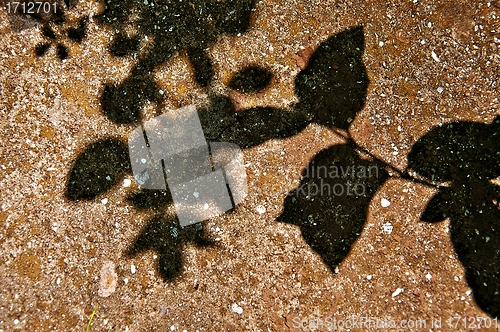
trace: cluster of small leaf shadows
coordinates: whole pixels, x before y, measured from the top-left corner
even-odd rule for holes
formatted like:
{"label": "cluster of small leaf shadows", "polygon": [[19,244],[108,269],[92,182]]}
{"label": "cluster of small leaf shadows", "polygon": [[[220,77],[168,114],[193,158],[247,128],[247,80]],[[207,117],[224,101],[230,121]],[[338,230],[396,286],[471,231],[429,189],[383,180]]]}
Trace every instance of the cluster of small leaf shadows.
{"label": "cluster of small leaf shadows", "polygon": [[[69,29],[63,31],[65,20],[64,11],[62,8],[58,8],[57,13],[54,17],[44,24],[42,28],[42,34],[48,41],[37,44],[35,48],[35,54],[38,56],[44,56],[54,42],[56,45],[56,52],[60,60],[63,60],[67,58],[69,53],[68,48],[58,41],[56,30],[63,30],[61,34],[65,33],[70,40],[80,44],[85,36],[88,15],[81,18],[77,26],[68,28]],[[68,10],[69,8],[68,3],[66,3]]]}

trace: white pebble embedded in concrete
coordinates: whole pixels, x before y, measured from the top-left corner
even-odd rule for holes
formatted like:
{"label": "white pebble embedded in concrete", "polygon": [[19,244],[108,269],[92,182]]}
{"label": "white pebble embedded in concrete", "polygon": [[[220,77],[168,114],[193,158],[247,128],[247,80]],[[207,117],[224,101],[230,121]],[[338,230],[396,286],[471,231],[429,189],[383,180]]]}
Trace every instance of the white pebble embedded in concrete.
{"label": "white pebble embedded in concrete", "polygon": [[266,208],[262,205],[258,205],[256,209],[259,214],[262,214],[266,212]]}
{"label": "white pebble embedded in concrete", "polygon": [[232,306],[232,311],[238,314],[242,314],[243,313],[243,309],[239,306],[237,305],[239,304],[234,303]]}
{"label": "white pebble embedded in concrete", "polygon": [[404,290],[403,288],[397,288],[392,294],[392,296],[393,298],[401,294]]}
{"label": "white pebble embedded in concrete", "polygon": [[387,223],[382,225],[382,233],[389,234],[391,234],[393,230],[393,225],[389,222]]}
{"label": "white pebble embedded in concrete", "polygon": [[384,198],[383,197],[381,201],[381,205],[382,207],[386,207],[390,206],[391,202],[390,204],[390,201]]}
{"label": "white pebble embedded in concrete", "polygon": [[432,58],[437,62],[440,62],[440,60],[436,53],[433,51],[431,53]]}

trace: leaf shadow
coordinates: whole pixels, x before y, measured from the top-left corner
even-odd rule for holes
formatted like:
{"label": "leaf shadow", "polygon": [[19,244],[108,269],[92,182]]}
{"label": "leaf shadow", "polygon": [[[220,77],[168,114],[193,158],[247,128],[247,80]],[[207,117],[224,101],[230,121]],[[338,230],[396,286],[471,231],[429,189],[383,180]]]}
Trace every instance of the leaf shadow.
{"label": "leaf shadow", "polygon": [[298,74],[295,80],[295,90],[300,102],[296,107],[308,113],[315,123],[331,128],[347,129],[359,111],[364,107],[369,81],[362,57],[364,50],[364,30],[362,26],[358,26],[346,30],[332,36],[322,43],[312,55],[306,68]]}
{"label": "leaf shadow", "polygon": [[333,146],[318,153],[309,164],[302,174],[302,179],[297,189],[289,193],[285,200],[283,213],[278,217],[277,221],[292,224],[299,227],[306,242],[322,259],[327,266],[333,271],[348,254],[352,245],[361,234],[372,198],[388,177],[382,162],[370,159],[359,154],[356,145],[351,141],[346,144]]}
{"label": "leaf shadow", "polygon": [[[216,42],[218,37],[227,34],[236,34],[246,31],[250,24],[250,16],[255,0],[228,0],[217,2],[207,0],[189,1],[138,0],[118,1],[106,0],[103,13],[97,19],[103,24],[112,26],[118,33],[109,50],[116,56],[132,56],[140,59],[125,81],[119,84],[107,84],[101,98],[101,103],[104,114],[112,121],[119,124],[138,124],[142,121],[140,111],[147,102],[160,103],[163,98],[151,74],[155,68],[170,59],[176,52],[185,51],[190,61],[197,83],[202,87],[208,87],[215,75],[212,61],[206,51]],[[153,47],[142,53],[140,44],[149,40],[154,40]],[[128,28],[132,22],[135,27],[134,36],[128,36]]]}
{"label": "leaf shadow", "polygon": [[[297,134],[310,124],[315,122],[332,127],[346,128],[364,105],[368,80],[361,56],[364,49],[363,27],[355,27],[339,33],[329,38],[318,47],[307,67],[299,73],[295,81],[299,102],[290,110],[268,107],[257,107],[237,112],[231,98],[210,92],[210,105],[198,111],[205,136],[208,141],[232,142],[243,148],[249,148],[273,139],[283,139]],[[163,43],[155,46],[155,50],[139,61],[127,79],[119,85],[107,85],[101,98],[104,113],[113,122],[121,124],[136,124],[141,122],[139,110],[145,102],[162,102],[157,87],[150,73],[154,66],[167,60],[178,46],[185,47],[192,62],[198,83],[206,87],[212,79],[212,63],[196,48],[201,46],[195,43],[182,43],[179,36],[173,35]],[[182,264],[181,249],[184,241],[200,240],[199,244],[210,245],[209,241],[182,235],[183,229],[178,227],[178,221],[160,216],[173,201],[168,191],[149,191],[144,189],[131,194],[128,199],[138,209],[149,209],[160,215],[151,220],[138,237],[128,252],[131,257],[145,250],[156,250],[159,254],[159,271],[163,279],[171,281],[180,273]],[[298,224],[311,247],[323,256],[328,265],[332,267],[343,259],[360,232],[369,198],[387,176],[384,170],[375,180],[368,178],[366,197],[355,199],[356,207],[340,198],[335,202],[317,200],[315,204],[338,207],[342,216],[336,224],[327,225],[328,215],[318,217],[321,227],[318,233],[302,220],[292,220],[294,214],[284,214],[280,221]],[[106,153],[99,157],[96,148],[90,147],[78,158],[70,173],[69,197],[73,199],[82,197],[93,198],[112,187],[117,180],[113,177],[109,184],[92,180],[103,176],[96,171],[103,167],[113,168],[113,172],[118,172],[113,163],[106,162]],[[254,93],[267,87],[273,73],[264,68],[254,66],[245,68],[233,77],[231,87],[244,93]],[[351,144],[321,152],[317,161],[335,160],[345,166],[345,162],[353,162],[367,166],[380,166],[375,162],[362,161],[355,151],[355,145]],[[150,32],[152,23],[142,17],[143,28],[136,37],[126,37],[119,33],[111,47],[116,56],[126,56],[136,52],[141,33]],[[109,2],[100,19],[119,28],[120,23],[113,22],[125,19],[128,4],[142,7],[133,1],[121,3]],[[238,28],[219,27],[207,40],[211,43],[219,33],[244,31],[247,27],[246,23]],[[241,22],[247,22],[248,8],[243,4],[241,14],[245,17]],[[172,237],[173,228],[182,233],[180,237]],[[326,246],[320,243],[326,236],[331,243]],[[334,238],[337,229],[342,229],[341,238]],[[94,187],[85,192],[86,184],[94,182]],[[353,217],[358,208],[362,210],[361,217]],[[121,48],[120,42],[127,44],[131,49]],[[291,206],[288,200],[284,202],[288,212]],[[308,203],[300,198],[305,210]],[[321,114],[323,109],[327,110],[327,116]],[[123,171],[130,171],[130,164]],[[107,166],[97,166],[103,162]],[[254,2],[246,1],[247,6]]]}
{"label": "leaf shadow", "polygon": [[141,230],[133,245],[127,250],[126,255],[130,257],[136,256],[146,251],[152,250],[158,254],[158,271],[163,280],[171,282],[177,278],[182,271],[183,261],[182,251],[185,244],[192,243],[199,247],[213,246],[215,242],[204,234],[203,228],[198,228],[194,225],[182,228],[179,223],[176,217],[170,217],[158,216],[148,221],[147,225]]}
{"label": "leaf shadow", "polygon": [[122,179],[125,174],[131,170],[130,161],[127,145],[115,138],[106,138],[95,142],[86,147],[86,149],[80,153],[71,168],[68,177],[65,196],[70,200],[93,199],[99,195],[109,190],[113,187]]}
{"label": "leaf shadow", "polygon": [[436,195],[430,200],[421,216],[423,222],[440,222],[449,217],[451,239],[458,258],[465,269],[466,279],[473,291],[475,302],[486,312],[494,317],[500,317],[500,238],[498,234],[500,227],[500,186],[492,184],[491,180],[500,177],[500,115],[490,124],[471,122],[454,122],[432,129],[414,145],[409,156],[409,167],[424,176],[441,181],[452,182],[449,186],[441,186]]}
{"label": "leaf shadow", "polygon": [[[310,124],[315,123],[332,128],[347,129],[358,113],[364,107],[369,81],[362,57],[364,50],[364,31],[362,26],[357,26],[333,35],[319,45],[312,55],[307,67],[295,77],[295,91],[299,101],[290,110],[268,107],[258,107],[237,111],[230,98],[222,96],[212,96],[212,102],[209,106],[199,111],[200,117],[204,131],[209,139],[232,142],[243,148],[249,148],[273,139],[282,139],[296,135]],[[251,92],[264,88],[269,78],[266,68],[251,66],[234,75],[230,87]]]}
{"label": "leaf shadow", "polygon": [[268,86],[270,82],[272,77],[272,73],[268,70],[254,65],[255,66],[250,66],[238,72],[231,80],[228,85],[231,89],[239,91],[243,93],[256,93],[263,90]]}

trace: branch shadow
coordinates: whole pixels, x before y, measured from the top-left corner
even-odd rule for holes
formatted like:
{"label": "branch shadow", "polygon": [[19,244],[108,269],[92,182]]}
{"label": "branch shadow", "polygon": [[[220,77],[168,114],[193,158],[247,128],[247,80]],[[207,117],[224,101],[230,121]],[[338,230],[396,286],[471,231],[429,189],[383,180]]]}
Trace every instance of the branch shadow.
{"label": "branch shadow", "polygon": [[[317,48],[304,69],[295,77],[295,91],[299,102],[289,110],[267,107],[259,107],[237,112],[230,98],[211,92],[210,85],[214,78],[214,66],[206,51],[223,35],[243,33],[249,28],[255,0],[198,1],[136,0],[113,1],[104,0],[104,13],[97,18],[100,23],[113,27],[118,33],[109,47],[110,52],[116,57],[133,56],[140,60],[122,84],[107,84],[101,97],[102,112],[112,121],[118,124],[138,125],[142,121],[140,111],[146,103],[161,103],[164,98],[151,75],[152,70],[169,59],[178,51],[185,51],[191,63],[197,83],[210,93],[211,104],[198,112],[207,140],[237,143],[240,147],[249,148],[273,139],[283,139],[297,134],[310,124],[315,123],[331,128],[347,129],[365,103],[369,80],[362,59],[364,48],[363,27],[355,27],[331,36]],[[499,117],[490,125],[467,122],[453,123],[434,129],[415,144],[409,156],[409,166],[424,177],[451,182],[450,187],[441,187],[420,218],[427,222],[438,222],[450,217],[451,238],[458,256],[466,271],[467,282],[473,290],[476,302],[485,311],[495,317],[500,317],[500,239],[494,234],[500,226],[499,198],[500,190],[490,180],[500,176],[499,143]],[[311,248],[319,254],[330,269],[334,269],[346,256],[361,232],[371,198],[388,177],[382,162],[366,159],[358,150],[354,142],[321,151],[308,166],[298,189],[292,191],[285,200],[285,209],[278,221],[297,225]],[[182,269],[182,246],[189,242],[202,246],[214,244],[195,226],[180,228],[177,219],[162,216],[172,201],[169,191],[141,191],[132,193],[127,199],[138,209],[152,209],[157,215],[142,230],[126,255],[134,256],[149,249],[159,252],[158,270],[164,280],[173,281]],[[94,199],[115,186],[131,170],[127,145],[115,138],[105,138],[93,143],[78,155],[69,172],[65,195],[71,201]],[[68,11],[76,1],[57,1],[58,12],[53,15],[7,15],[12,27],[18,31],[41,23],[44,42],[35,47],[35,54],[42,57],[56,42],[56,53],[62,61],[68,56],[68,49],[57,41],[54,25],[63,26],[65,22],[65,7]],[[257,93],[268,87],[272,74],[268,69],[255,66],[244,69],[235,75],[229,87],[242,93]],[[87,17],[83,17],[77,25],[63,30],[71,41],[81,43],[85,35]],[[377,170],[377,176],[330,175],[332,165],[349,174],[349,170]],[[153,49],[141,52],[147,37],[153,40]],[[328,171],[319,176],[313,175],[318,166],[326,166]],[[329,190],[327,195],[312,195],[310,189]],[[362,192],[351,196],[347,191],[350,187]],[[333,193],[334,188],[345,190],[342,195]],[[136,28],[134,33],[127,29],[132,25]]]}
{"label": "branch shadow", "polygon": [[[203,88],[207,88],[214,78],[213,64],[206,51],[223,35],[241,33],[247,30],[250,24],[250,16],[254,4],[254,0],[228,0],[215,2],[210,0],[178,1],[156,0],[142,1],[129,0],[119,1],[105,0],[103,13],[95,18],[101,24],[113,27],[118,32],[108,49],[116,57],[131,56],[139,60],[130,75],[120,84],[106,84],[100,99],[103,112],[112,122],[123,125],[137,125],[142,122],[140,110],[148,103],[161,104],[163,97],[151,74],[155,67],[162,64],[178,51],[185,51],[191,63],[197,83]],[[126,254],[131,257],[147,250],[153,250],[159,253],[158,271],[164,280],[171,281],[180,274],[182,266],[182,246],[189,242],[199,246],[214,245],[204,234],[203,229],[196,226],[180,227],[177,218],[162,217],[173,200],[169,191],[142,189],[131,193],[127,199],[139,210],[145,209],[154,211],[158,215],[149,221]],[[71,200],[93,199],[115,186],[126,173],[130,173],[131,169],[129,160],[125,164],[123,159],[129,158],[127,146],[116,140],[100,140],[87,147],[77,158],[70,171],[66,188],[66,197]],[[141,48],[149,39],[154,47],[143,53]],[[81,37],[78,27],[68,32],[73,36]],[[46,52],[51,45],[40,46],[40,55]],[[52,37],[52,33],[47,28],[48,34]],[[130,31],[132,25],[135,32]]]}
{"label": "branch shadow", "polygon": [[[310,124],[314,122],[331,127],[346,128],[363,106],[369,81],[361,58],[364,47],[363,27],[356,27],[334,35],[321,44],[311,58],[308,67],[299,73],[295,81],[299,102],[289,110],[267,107],[258,107],[237,112],[231,99],[208,91],[210,96],[210,104],[198,112],[205,136],[208,141],[231,142],[243,148],[249,148],[273,139],[287,138],[297,134]],[[121,85],[107,85],[101,98],[104,115],[117,124],[137,124],[141,122],[139,110],[145,102],[160,102],[162,98],[150,74],[152,68],[170,57],[175,50],[181,47],[186,49],[193,65],[198,83],[203,87],[207,87],[213,78],[213,64],[198,48],[208,46],[222,33],[245,31],[248,27],[249,16],[252,1],[240,2],[232,27],[214,23],[210,28],[213,35],[208,35],[200,45],[196,42],[197,29],[185,36],[173,34],[166,37],[162,34],[155,35],[152,29],[158,22],[151,18],[143,2],[127,1],[120,3],[108,1],[104,12],[99,19],[120,29],[128,14],[131,8],[139,8],[141,27],[139,34],[131,37],[120,33],[110,47],[115,56],[126,56],[138,51],[137,47],[143,33],[151,33],[162,41],[138,63],[128,78]],[[192,228],[180,229],[177,219],[167,219],[161,216],[172,202],[169,191],[142,190],[131,194],[127,199],[138,209],[151,209],[157,214],[142,231],[128,252],[129,257],[147,250],[156,250],[160,256],[158,268],[162,279],[170,281],[180,274],[182,264],[181,249],[186,240],[201,245],[211,245],[210,241],[182,234]],[[387,175],[383,173],[380,178],[368,179],[363,197],[354,200],[359,205],[349,205],[352,201],[340,199],[337,203],[317,200],[315,204],[325,207],[337,206],[343,217],[338,223],[329,225],[327,221],[332,215],[319,216],[320,230],[316,232],[301,220],[294,220],[295,213],[282,215],[281,221],[293,223],[300,226],[308,243],[323,256],[329,267],[339,263],[347,253],[362,227],[362,218],[349,219],[358,207],[369,204],[369,198]],[[123,168],[120,163],[106,162],[106,152],[101,156],[93,145],[80,155],[71,170],[67,190],[69,200],[91,199],[108,190],[116,184],[122,174],[130,171],[130,164]],[[268,69],[250,65],[234,75],[229,87],[242,93],[257,93],[267,88],[273,76]],[[348,145],[323,152],[317,157],[318,162],[335,160],[343,165],[347,165],[334,156],[338,153],[348,163],[355,163],[368,167],[378,165],[374,162],[363,161],[354,150],[355,145]],[[184,4],[174,4],[163,28],[172,27],[181,28],[182,24],[172,18],[178,12],[186,13],[193,8]],[[228,16],[216,10],[230,10],[225,7],[213,8],[205,4],[215,17],[227,20]],[[94,181],[108,175],[98,174],[98,171],[115,174],[108,182]],[[305,210],[309,212],[308,201],[298,197]],[[321,245],[326,235],[332,243],[328,246]],[[336,235],[346,237],[334,239],[333,234],[339,229],[347,228]],[[208,28],[202,24],[198,28],[206,33]],[[183,233],[178,237],[172,236],[176,232]],[[285,201],[286,206],[298,206]],[[118,151],[118,146],[112,146],[112,150]],[[194,4],[195,8],[205,1]],[[128,156],[128,150],[122,156]],[[346,203],[344,208],[338,206]]]}
{"label": "branch shadow", "polygon": [[[200,117],[204,131],[209,139],[232,142],[246,149],[263,143],[272,139],[282,139],[296,135],[312,122],[331,128],[347,129],[365,103],[369,81],[365,67],[362,61],[362,56],[364,49],[364,36],[363,27],[357,26],[346,30],[332,36],[322,43],[318,47],[312,55],[307,67],[298,74],[295,79],[295,91],[299,101],[289,110],[267,107],[258,107],[236,112],[234,106],[228,97],[220,96],[213,96],[210,106],[199,111]],[[253,82],[267,82],[265,68],[250,67],[238,72],[230,83],[230,87],[246,91],[257,91],[264,87],[266,83],[257,84]]]}

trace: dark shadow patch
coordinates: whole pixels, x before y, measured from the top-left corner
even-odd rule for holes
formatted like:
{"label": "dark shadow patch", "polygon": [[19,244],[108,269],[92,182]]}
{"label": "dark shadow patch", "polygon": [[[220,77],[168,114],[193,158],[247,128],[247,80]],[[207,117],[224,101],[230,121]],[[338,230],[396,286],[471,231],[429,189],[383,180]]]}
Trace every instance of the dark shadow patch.
{"label": "dark shadow patch", "polygon": [[49,43],[39,43],[35,48],[35,52],[36,56],[43,56],[50,48],[51,44]]}
{"label": "dark shadow patch", "polygon": [[203,130],[205,137],[207,141],[218,141],[224,131],[228,128],[236,125],[236,112],[233,104],[230,98],[228,97],[217,95],[211,95],[210,98],[209,106],[198,110],[198,114]]}
{"label": "dark shadow patch", "polygon": [[494,317],[500,317],[500,238],[497,233],[500,228],[500,186],[495,185],[490,181],[500,176],[500,116],[490,125],[472,122],[455,122],[434,128],[417,142],[409,155],[409,167],[426,177],[440,181],[451,181],[450,187],[440,187],[438,193],[431,199],[421,217],[422,222],[439,222],[450,217],[450,229],[451,239],[458,257],[465,269],[467,282],[473,291],[475,302],[486,312]]}
{"label": "dark shadow patch", "polygon": [[307,126],[308,122],[304,115],[294,110],[291,111],[287,110],[268,107],[259,107],[236,113],[233,118],[235,125],[226,127],[217,139],[226,142],[231,142],[236,144],[242,148],[247,148],[261,144],[271,139],[277,139],[290,137],[297,134]]}
{"label": "dark shadow patch", "polygon": [[81,43],[86,34],[86,26],[88,18],[88,16],[84,16],[86,17],[81,18],[79,23],[77,27],[75,28],[69,28],[67,33],[69,38],[74,41],[78,43]]}
{"label": "dark shadow patch", "polygon": [[127,198],[137,209],[151,209],[155,211],[163,210],[169,205],[173,202],[172,197],[169,190],[158,190],[143,189],[140,191],[132,194]]}
{"label": "dark shadow patch", "polygon": [[112,121],[119,124],[138,124],[141,120],[141,115],[140,111],[145,102],[159,102],[162,96],[158,93],[159,88],[150,74],[147,68],[141,67],[136,67],[128,78],[121,84],[117,86],[107,84],[101,97],[101,105],[106,116]]}
{"label": "dark shadow patch", "polygon": [[252,66],[246,68],[235,74],[230,83],[229,82],[229,87],[240,92],[245,93],[256,93],[266,88],[269,84],[271,80],[272,76],[271,72],[263,68],[256,66]]}
{"label": "dark shadow patch", "polygon": [[168,281],[172,281],[179,276],[182,271],[183,261],[182,257],[183,245],[187,243],[193,243],[197,246],[204,247],[214,245],[213,241],[206,237],[200,224],[181,228],[177,218],[155,217],[143,228],[132,246],[127,252],[128,257],[133,257],[143,252],[151,250],[155,251],[158,255],[158,271],[163,280]]}
{"label": "dark shadow patch", "polygon": [[108,138],[93,143],[89,146],[78,156],[69,173],[69,177],[66,190],[66,197],[71,200],[86,199],[92,199],[114,187],[122,177],[124,173],[130,171],[130,162],[127,146],[119,140],[112,138]]}
{"label": "dark shadow patch", "polygon": [[480,180],[493,178],[500,175],[500,165],[498,152],[500,145],[500,135],[497,128],[500,117],[497,117],[491,125],[473,122],[458,122],[446,124],[433,129],[415,143],[409,155],[409,167],[423,176],[439,181],[461,181],[472,176],[476,177]]}
{"label": "dark shadow patch", "polygon": [[55,39],[56,37],[56,36],[53,30],[48,26],[44,26],[42,29],[42,34],[46,37],[51,39]]}
{"label": "dark shadow patch", "polygon": [[58,46],[57,44],[57,55],[61,61],[67,58],[69,53],[67,48],[63,45],[59,44]]}
{"label": "dark shadow patch", "polygon": [[121,57],[132,54],[138,51],[138,48],[140,43],[140,39],[136,37],[129,38],[123,35],[118,35],[110,47],[110,51],[113,55]]}
{"label": "dark shadow patch", "polygon": [[300,102],[300,107],[310,114],[316,123],[329,127],[347,129],[357,113],[364,107],[369,81],[362,57],[364,49],[364,36],[362,27],[355,27],[332,36],[318,47],[309,61],[308,67],[299,73],[295,80],[295,89]]}
{"label": "dark shadow patch", "polygon": [[213,79],[215,74],[212,62],[211,60],[202,48],[188,48],[187,51],[188,56],[193,68],[196,80],[200,86],[207,88]]}
{"label": "dark shadow patch", "polygon": [[356,151],[356,145],[351,143],[344,145],[337,145],[322,151],[316,155],[302,175],[302,180],[298,188],[290,193],[285,200],[283,213],[278,217],[277,221],[292,224],[299,227],[306,242],[318,254],[333,272],[336,266],[343,260],[362,231],[367,215],[369,205],[374,195],[388,177],[383,163],[373,160],[362,159]]}

